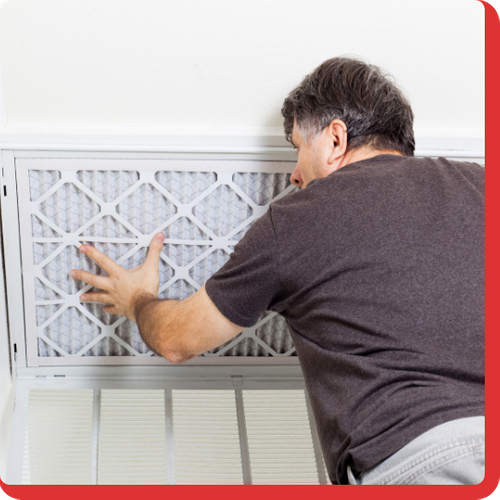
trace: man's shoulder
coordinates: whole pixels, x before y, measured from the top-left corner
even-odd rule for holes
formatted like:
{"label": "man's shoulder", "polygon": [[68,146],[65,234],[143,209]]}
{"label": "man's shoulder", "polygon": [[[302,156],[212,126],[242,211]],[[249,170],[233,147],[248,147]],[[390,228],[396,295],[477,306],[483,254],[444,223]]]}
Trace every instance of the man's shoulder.
{"label": "man's shoulder", "polygon": [[479,183],[484,177],[484,165],[475,162],[451,159],[444,157],[413,157],[394,155],[380,155],[364,161],[349,165],[339,171],[339,176],[344,176],[346,181],[350,178],[361,177],[370,178],[370,183],[378,180],[382,183],[390,178],[398,178],[400,183],[411,183],[425,179],[431,183],[433,178],[453,177],[457,174],[467,177],[471,180],[476,179]]}
{"label": "man's shoulder", "polygon": [[454,160],[441,157],[433,161],[442,168],[439,169],[444,171],[459,184],[468,185],[473,185],[480,191],[484,191],[485,175],[485,170],[484,165],[474,162]]}
{"label": "man's shoulder", "polygon": [[317,203],[321,191],[319,183],[315,182],[320,179],[316,179],[310,183],[310,185],[305,189],[297,189],[280,198],[271,202],[269,206],[269,213],[271,217],[275,214],[286,212],[293,212],[311,205]]}
{"label": "man's shoulder", "polygon": [[456,160],[444,157],[440,157],[432,161],[442,164],[447,164],[460,169],[466,169],[484,173],[484,165],[480,164],[476,162],[460,160]]}

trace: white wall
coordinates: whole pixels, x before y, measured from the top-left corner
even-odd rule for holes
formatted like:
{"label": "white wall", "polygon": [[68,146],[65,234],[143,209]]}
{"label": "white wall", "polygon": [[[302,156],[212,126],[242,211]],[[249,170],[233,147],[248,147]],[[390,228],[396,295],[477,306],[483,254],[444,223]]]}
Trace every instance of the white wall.
{"label": "white wall", "polygon": [[280,109],[284,96],[309,72],[328,57],[347,54],[359,55],[391,72],[411,99],[415,111],[417,135],[439,135],[444,130],[459,136],[482,136],[484,115],[484,6],[476,0],[317,0],[216,0],[85,0],[6,0],[0,8],[0,40],[5,108],[8,127],[29,124],[83,124],[186,127],[281,127]]}

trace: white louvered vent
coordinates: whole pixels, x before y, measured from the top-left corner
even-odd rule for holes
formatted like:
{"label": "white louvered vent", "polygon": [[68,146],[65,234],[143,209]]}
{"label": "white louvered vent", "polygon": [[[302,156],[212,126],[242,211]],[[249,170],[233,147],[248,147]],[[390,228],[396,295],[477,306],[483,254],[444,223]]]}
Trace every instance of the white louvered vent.
{"label": "white louvered vent", "polygon": [[275,390],[257,391],[243,390],[243,398],[253,484],[319,484],[319,479],[304,391],[283,391]]}
{"label": "white louvered vent", "polygon": [[25,484],[91,484],[92,468],[92,456],[93,414],[94,390],[55,390],[31,389],[29,393],[24,451],[21,482]]}
{"label": "white louvered vent", "polygon": [[86,390],[30,389],[25,409],[26,427],[19,428],[20,433],[25,432],[24,456],[19,455],[16,475],[23,484],[307,484],[326,484],[323,465],[318,446],[314,447],[304,390],[287,389],[245,390],[213,389],[113,389],[97,388]]}
{"label": "white louvered vent", "polygon": [[105,390],[101,390],[101,404],[99,442],[98,479],[98,484],[167,484],[167,463],[165,395],[163,390]]}
{"label": "white louvered vent", "polygon": [[219,391],[215,390],[193,391],[182,391],[172,390],[174,440],[175,444],[175,470],[176,484],[243,484],[243,477],[240,442],[235,395],[235,391]]}

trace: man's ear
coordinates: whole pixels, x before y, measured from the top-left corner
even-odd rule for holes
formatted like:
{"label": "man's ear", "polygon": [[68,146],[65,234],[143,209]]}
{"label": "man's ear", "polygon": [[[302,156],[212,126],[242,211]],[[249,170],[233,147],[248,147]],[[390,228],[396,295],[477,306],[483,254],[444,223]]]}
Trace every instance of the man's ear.
{"label": "man's ear", "polygon": [[347,150],[347,128],[344,122],[339,119],[333,119],[328,128],[328,138],[331,149],[327,162],[331,165],[338,163],[340,159],[344,156]]}

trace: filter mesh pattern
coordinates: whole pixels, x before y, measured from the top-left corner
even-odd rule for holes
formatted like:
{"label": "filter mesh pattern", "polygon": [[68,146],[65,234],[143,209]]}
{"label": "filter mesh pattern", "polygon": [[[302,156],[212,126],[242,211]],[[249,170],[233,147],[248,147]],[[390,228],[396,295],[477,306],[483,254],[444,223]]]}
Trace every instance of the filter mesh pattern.
{"label": "filter mesh pattern", "polygon": [[[28,343],[35,343],[40,364],[47,358],[115,356],[151,358],[155,356],[142,341],[136,326],[124,318],[112,317],[102,311],[102,305],[83,304],[78,297],[92,287],[69,277],[70,269],[78,268],[100,275],[103,270],[77,249],[82,243],[91,244],[127,269],[138,266],[144,261],[151,238],[156,232],[163,231],[166,238],[160,261],[160,298],[182,300],[198,290],[228,259],[235,245],[272,200],[293,190],[287,173],[242,172],[238,173],[186,171],[164,171],[38,170],[31,168],[28,172],[29,186],[25,186],[31,205],[29,235],[33,256],[28,275],[34,275],[34,303],[33,324],[37,335],[28,335]],[[234,340],[204,355],[220,357],[245,356],[260,357],[295,356],[295,349],[284,320],[273,314],[265,314],[256,326],[246,330]]]}
{"label": "filter mesh pattern", "polygon": [[102,389],[101,394],[101,410],[100,419],[98,484],[167,484],[166,426],[165,411],[165,396],[163,390],[110,390]]}
{"label": "filter mesh pattern", "polygon": [[215,390],[193,391],[186,391],[174,390],[172,394],[175,452],[175,470],[176,484],[243,484],[243,477],[235,395],[234,391],[219,391]]}
{"label": "filter mesh pattern", "polygon": [[29,396],[22,476],[22,484],[91,484],[92,456],[93,390],[56,390],[30,389]]}
{"label": "filter mesh pattern", "polygon": [[304,391],[284,391],[272,390],[262,391],[256,390],[252,391],[243,390],[243,398],[253,484],[319,484],[317,467]]}

